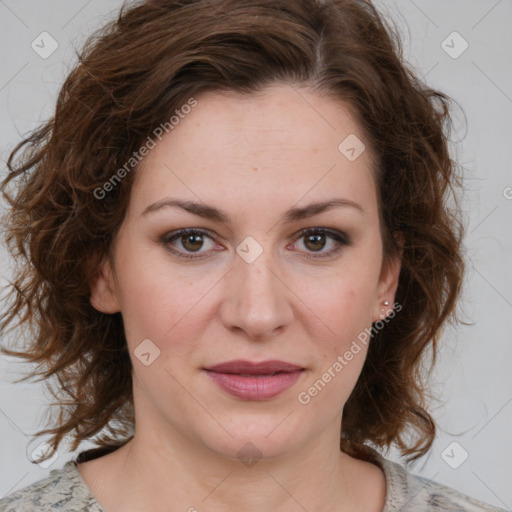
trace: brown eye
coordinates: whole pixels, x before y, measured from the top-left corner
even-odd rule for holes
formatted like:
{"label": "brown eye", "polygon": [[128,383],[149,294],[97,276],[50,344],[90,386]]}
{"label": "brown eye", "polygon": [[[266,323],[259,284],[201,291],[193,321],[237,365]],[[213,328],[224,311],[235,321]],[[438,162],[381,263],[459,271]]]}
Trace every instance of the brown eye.
{"label": "brown eye", "polygon": [[161,239],[161,242],[167,250],[181,258],[190,259],[206,257],[208,252],[216,246],[213,233],[202,229],[187,228],[164,235]]}
{"label": "brown eye", "polygon": [[318,251],[324,248],[326,244],[325,234],[311,234],[305,236],[304,241],[305,239],[305,246],[309,249],[313,251]]}
{"label": "brown eye", "polygon": [[203,245],[203,240],[202,235],[198,234],[187,234],[181,236],[181,243],[184,248],[188,251],[195,252],[201,249]]}
{"label": "brown eye", "polygon": [[[335,231],[325,228],[308,228],[303,230],[299,233],[295,243],[301,241],[304,246],[305,257],[313,259],[333,256],[339,252],[340,252],[343,246],[348,246],[352,244],[350,237],[346,233]],[[324,250],[327,246],[328,250]]]}

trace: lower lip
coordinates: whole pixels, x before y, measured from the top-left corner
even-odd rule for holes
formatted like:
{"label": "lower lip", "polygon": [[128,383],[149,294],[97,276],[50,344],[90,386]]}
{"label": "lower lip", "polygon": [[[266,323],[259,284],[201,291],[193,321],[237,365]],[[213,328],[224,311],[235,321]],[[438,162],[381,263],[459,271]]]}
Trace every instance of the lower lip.
{"label": "lower lip", "polygon": [[302,374],[304,370],[293,371],[295,372],[284,373],[280,373],[273,376],[245,376],[207,371],[208,376],[213,380],[223,389],[230,394],[239,398],[247,400],[263,400],[273,398],[288,389],[295,384]]}

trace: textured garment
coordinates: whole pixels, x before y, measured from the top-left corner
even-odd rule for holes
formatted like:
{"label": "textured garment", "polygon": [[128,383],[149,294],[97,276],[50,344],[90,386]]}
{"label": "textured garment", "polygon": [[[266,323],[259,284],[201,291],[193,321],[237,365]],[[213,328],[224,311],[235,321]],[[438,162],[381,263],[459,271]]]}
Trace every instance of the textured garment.
{"label": "textured garment", "polygon": [[[383,512],[507,512],[503,509],[497,508],[465,495],[451,488],[410,473],[401,465],[385,458],[375,450],[375,459],[384,472],[386,479],[386,497]],[[20,490],[9,495],[0,501],[0,512],[47,512],[51,511],[72,512],[105,512],[82,479],[75,464],[94,458],[93,451],[96,455],[102,451],[96,449],[80,453],[76,459],[66,462],[62,469],[55,469],[50,472],[49,476]]]}

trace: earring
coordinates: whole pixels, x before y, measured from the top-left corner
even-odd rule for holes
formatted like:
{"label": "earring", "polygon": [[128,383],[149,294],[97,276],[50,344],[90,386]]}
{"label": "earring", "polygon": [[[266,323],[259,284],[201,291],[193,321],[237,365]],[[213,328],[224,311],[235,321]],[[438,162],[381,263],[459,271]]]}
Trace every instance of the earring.
{"label": "earring", "polygon": [[[387,315],[385,311],[385,309],[381,309],[381,311],[380,318],[383,319],[386,317],[387,317]],[[385,306],[389,306],[390,304],[388,300],[387,300],[383,302],[384,307]]]}

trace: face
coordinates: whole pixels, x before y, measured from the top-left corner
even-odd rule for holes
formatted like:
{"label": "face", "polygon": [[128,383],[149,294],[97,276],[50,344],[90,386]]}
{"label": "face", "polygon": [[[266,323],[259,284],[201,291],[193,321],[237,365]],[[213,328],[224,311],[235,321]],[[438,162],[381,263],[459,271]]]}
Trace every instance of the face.
{"label": "face", "polygon": [[[233,94],[208,93],[197,97],[197,106],[147,155],[137,173],[126,216],[115,241],[113,267],[105,260],[91,286],[93,306],[106,313],[121,311],[132,360],[137,431],[141,435],[174,438],[231,458],[249,441],[266,457],[283,456],[326,436],[338,440],[343,407],[358,379],[368,348],[361,336],[379,317],[384,299],[393,304],[399,270],[398,261],[384,268],[376,190],[369,147],[358,156],[341,144],[352,133],[365,141],[360,128],[344,105],[309,91],[281,85],[269,88],[262,94],[244,97]],[[295,367],[245,367],[234,365],[211,372],[213,366],[236,360],[255,362],[281,361]],[[310,207],[331,202],[331,206]]]}

